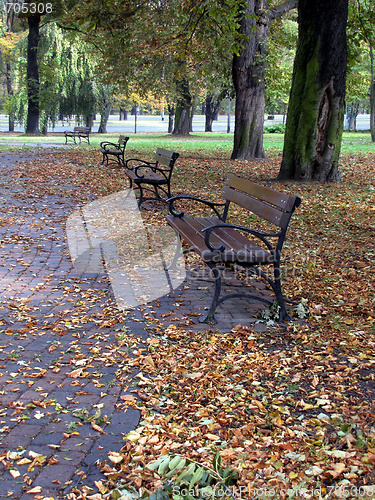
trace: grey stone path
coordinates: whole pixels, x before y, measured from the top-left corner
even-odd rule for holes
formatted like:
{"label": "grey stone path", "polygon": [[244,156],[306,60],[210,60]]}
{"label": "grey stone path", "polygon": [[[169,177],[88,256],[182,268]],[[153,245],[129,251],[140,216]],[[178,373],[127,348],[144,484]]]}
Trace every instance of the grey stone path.
{"label": "grey stone path", "polygon": [[[262,328],[252,316],[259,307],[259,303],[227,300],[218,310],[217,323],[212,326],[198,324],[198,318],[209,304],[212,287],[212,282],[193,268],[180,288],[149,305],[139,307],[113,325],[107,319],[118,314],[106,274],[80,274],[73,268],[69,255],[65,232],[65,221],[76,207],[67,193],[40,197],[24,195],[24,184],[31,181],[24,172],[21,183],[16,178],[18,162],[26,158],[3,154],[0,161],[0,463],[0,497],[24,500],[34,498],[67,498],[75,487],[87,486],[97,492],[95,482],[106,479],[96,464],[107,459],[109,452],[121,450],[124,436],[138,425],[141,412],[123,404],[122,396],[129,393],[137,395],[136,382],[129,383],[125,377],[133,372],[126,364],[126,348],[121,355],[125,358],[125,363],[111,351],[120,333],[129,340],[134,335],[145,340],[152,326],[176,326],[201,331],[212,328],[226,330],[240,323]],[[240,282],[232,282],[231,287],[237,290],[242,287]],[[28,153],[28,158],[37,158],[37,151]]]}

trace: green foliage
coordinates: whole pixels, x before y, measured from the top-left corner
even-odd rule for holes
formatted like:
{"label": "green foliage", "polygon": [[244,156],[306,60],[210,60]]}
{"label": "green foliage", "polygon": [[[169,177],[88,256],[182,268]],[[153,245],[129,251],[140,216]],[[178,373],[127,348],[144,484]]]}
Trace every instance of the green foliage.
{"label": "green foliage", "polygon": [[285,132],[285,124],[278,124],[274,125],[271,125],[266,127],[265,129],[265,133],[269,133],[271,134],[275,133],[280,134],[284,134]]}
{"label": "green foliage", "polygon": [[175,500],[191,500],[199,498],[234,498],[230,487],[236,484],[238,476],[237,472],[223,466],[219,451],[213,459],[211,467],[204,465],[180,455],[165,455],[161,457],[156,461],[147,465],[147,468],[157,473],[163,479],[168,480],[155,492],[148,496],[148,500],[159,500],[172,498]]}

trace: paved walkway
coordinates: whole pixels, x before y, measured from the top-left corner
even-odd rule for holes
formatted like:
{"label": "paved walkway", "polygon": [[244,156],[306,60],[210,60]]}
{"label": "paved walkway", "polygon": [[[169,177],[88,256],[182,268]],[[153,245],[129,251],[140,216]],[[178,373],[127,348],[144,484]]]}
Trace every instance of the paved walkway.
{"label": "paved walkway", "polygon": [[[197,320],[209,301],[211,282],[194,268],[180,288],[158,300],[151,306],[144,306],[122,316],[116,309],[106,274],[80,274],[72,267],[65,235],[65,221],[76,207],[69,196],[56,194],[43,197],[24,195],[24,183],[33,182],[23,173],[22,182],[16,181],[17,161],[15,156],[3,154],[0,166],[0,403],[0,496],[22,500],[47,497],[67,498],[74,488],[89,487],[97,493],[97,481],[106,479],[96,464],[107,459],[109,452],[119,451],[124,443],[124,436],[138,425],[140,412],[124,404],[124,395],[137,393],[136,374],[129,365],[132,349],[132,336],[146,340],[150,328],[171,325],[202,331],[210,327],[200,325]],[[220,308],[214,328],[225,329],[252,321],[255,328],[262,328],[251,316],[259,305],[228,301]],[[231,283],[237,290],[240,283]]]}

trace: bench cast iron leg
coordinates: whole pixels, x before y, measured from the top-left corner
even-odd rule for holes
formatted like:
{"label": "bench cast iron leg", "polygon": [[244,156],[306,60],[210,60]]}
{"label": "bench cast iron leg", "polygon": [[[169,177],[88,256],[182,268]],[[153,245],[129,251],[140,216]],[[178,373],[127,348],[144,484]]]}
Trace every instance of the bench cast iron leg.
{"label": "bench cast iron leg", "polygon": [[208,264],[214,275],[215,281],[215,287],[214,294],[211,305],[209,309],[207,314],[202,318],[200,318],[199,323],[208,322],[215,319],[214,315],[219,302],[220,295],[221,291],[221,280],[220,271],[215,264]]}
{"label": "bench cast iron leg", "polygon": [[277,301],[280,308],[279,313],[279,321],[281,322],[288,321],[292,321],[292,319],[288,313],[286,309],[285,303],[281,288],[280,270],[280,266],[274,266],[274,284],[272,287],[276,296]]}

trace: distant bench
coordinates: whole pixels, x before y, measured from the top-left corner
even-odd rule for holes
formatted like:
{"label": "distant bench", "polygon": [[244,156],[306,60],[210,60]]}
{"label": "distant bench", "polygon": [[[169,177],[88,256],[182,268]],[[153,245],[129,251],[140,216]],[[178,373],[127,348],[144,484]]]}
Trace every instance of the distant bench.
{"label": "distant bench", "polygon": [[[222,192],[223,203],[214,203],[191,196],[176,196],[168,200],[171,215],[167,216],[167,222],[188,247],[183,253],[180,242],[177,248],[175,256],[169,268],[174,268],[179,257],[184,253],[191,250],[197,253],[212,271],[215,279],[214,297],[207,313],[201,322],[213,319],[217,307],[226,299],[237,297],[248,297],[271,305],[272,301],[256,295],[244,294],[228,294],[221,298],[221,276],[220,271],[223,267],[236,265],[252,269],[253,273],[265,279],[273,289],[279,308],[279,321],[290,320],[285,304],[281,288],[281,272],[280,268],[281,252],[290,219],[295,209],[302,202],[299,197],[281,193],[230,174]],[[183,199],[201,203],[213,209],[214,215],[210,217],[187,216],[176,208],[176,203]],[[241,206],[249,211],[252,219],[251,227],[226,223],[231,203],[234,215]],[[265,265],[273,267],[273,274],[270,270],[267,275],[262,269]],[[271,228],[265,231],[265,224]]]}
{"label": "distant bench", "polygon": [[88,140],[87,141],[89,145],[90,143],[89,138],[91,131],[91,127],[81,127],[77,126],[76,128],[75,126],[73,131],[65,131],[65,137],[66,141],[65,143],[66,145],[69,138],[73,139],[75,144],[76,144],[76,137],[80,138],[79,139],[80,144],[82,139]]}
{"label": "distant bench", "polygon": [[129,179],[131,188],[139,191],[138,205],[139,209],[145,200],[153,200],[166,202],[167,199],[171,197],[171,190],[170,186],[173,169],[176,161],[180,154],[178,153],[158,148],[154,156],[154,162],[151,162],[134,158],[127,159],[124,163],[125,172]]}
{"label": "distant bench", "polygon": [[119,138],[118,143],[115,143],[106,141],[102,141],[100,145],[100,150],[102,154],[102,164],[108,166],[111,164],[122,167],[125,161],[124,156],[126,147],[129,137],[125,137],[124,135],[120,135]]}

